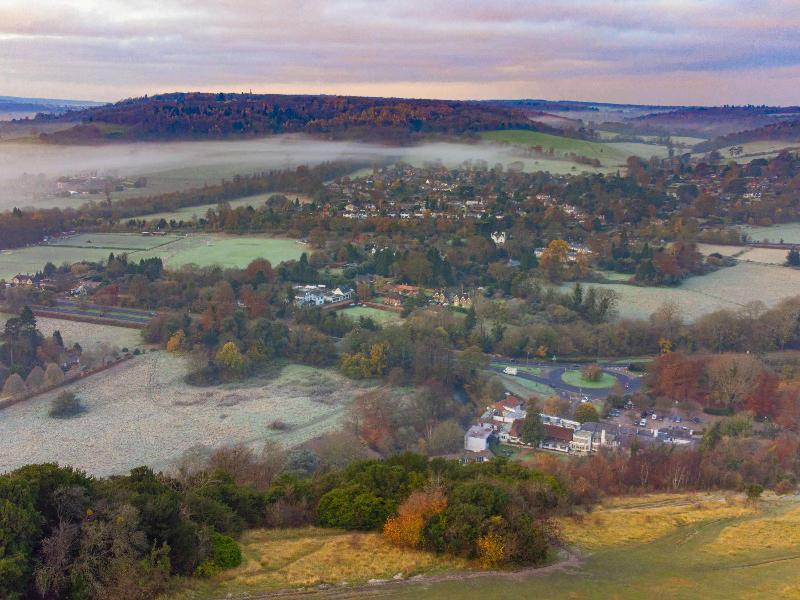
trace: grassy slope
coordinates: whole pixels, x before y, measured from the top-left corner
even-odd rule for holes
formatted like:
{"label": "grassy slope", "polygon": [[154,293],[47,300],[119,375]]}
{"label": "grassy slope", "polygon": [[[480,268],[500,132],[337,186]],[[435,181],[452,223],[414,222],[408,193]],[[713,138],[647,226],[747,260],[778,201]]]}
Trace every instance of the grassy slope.
{"label": "grassy slope", "polygon": [[[489,577],[467,582],[446,582],[425,586],[424,597],[430,600],[442,600],[449,598],[491,600],[508,598],[577,599],[610,598],[621,599],[668,598],[678,600],[752,598],[800,598],[800,580],[796,577],[800,562],[800,522],[797,499],[765,501],[759,511],[754,511],[737,502],[728,503],[723,496],[661,496],[627,499],[590,513],[582,522],[567,520],[561,523],[566,538],[574,542],[584,551],[584,562],[580,568],[513,578]],[[383,597],[402,598],[420,597],[422,587],[395,588]]]}
{"label": "grassy slope", "polygon": [[304,595],[342,598],[359,597],[488,600],[511,598],[576,599],[606,598],[629,599],[660,597],[680,600],[750,598],[800,598],[800,581],[796,576],[800,558],[800,505],[796,498],[768,498],[757,508],[746,505],[741,498],[719,494],[661,494],[612,500],[584,516],[562,518],[559,523],[565,539],[581,552],[583,563],[575,569],[550,569],[505,577],[490,575],[478,578],[357,589],[349,592],[340,589],[317,593],[307,587],[321,584],[361,583],[373,578],[391,578],[393,574],[433,573],[470,567],[465,562],[391,548],[376,534],[357,534],[313,528],[249,532],[242,540],[245,562],[241,567],[206,581],[188,580],[169,600],[189,600],[224,597],[228,594],[257,593],[302,586],[306,588]]}

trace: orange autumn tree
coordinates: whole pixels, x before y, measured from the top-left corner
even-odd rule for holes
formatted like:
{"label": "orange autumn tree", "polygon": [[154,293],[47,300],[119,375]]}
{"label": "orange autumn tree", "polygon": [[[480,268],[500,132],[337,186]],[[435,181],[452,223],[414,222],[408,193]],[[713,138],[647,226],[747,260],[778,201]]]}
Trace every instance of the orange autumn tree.
{"label": "orange autumn tree", "polygon": [[397,515],[388,519],[383,530],[384,536],[394,545],[401,547],[414,548],[420,545],[422,532],[425,522],[431,517],[444,511],[447,505],[447,499],[443,490],[437,486],[432,486],[427,488],[412,492],[400,506]]}

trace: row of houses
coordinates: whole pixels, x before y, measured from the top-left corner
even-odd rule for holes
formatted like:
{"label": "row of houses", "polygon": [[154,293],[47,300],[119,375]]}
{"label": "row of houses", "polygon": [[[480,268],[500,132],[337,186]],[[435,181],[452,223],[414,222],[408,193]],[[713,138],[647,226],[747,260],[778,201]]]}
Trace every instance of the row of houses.
{"label": "row of houses", "polygon": [[355,295],[353,289],[347,286],[341,286],[331,289],[324,285],[300,285],[294,287],[294,303],[298,306],[320,306],[348,301],[352,301]]}
{"label": "row of houses", "polygon": [[[675,427],[651,429],[646,427],[630,427],[606,421],[584,423],[560,417],[539,413],[544,434],[537,446],[539,449],[570,454],[585,455],[607,448],[631,447],[635,439],[641,445],[657,443],[676,445],[688,445],[697,443],[693,430],[686,427]],[[527,415],[526,402],[513,394],[507,394],[502,400],[487,407],[477,424],[472,426],[465,434],[463,462],[482,462],[490,458],[489,445],[494,440],[504,444],[531,447],[522,439],[521,428]]]}
{"label": "row of houses", "polygon": [[[619,446],[619,436],[615,425],[602,423],[585,423],[540,413],[539,417],[543,425],[544,435],[537,448],[558,452],[580,454],[588,454],[604,448],[615,448]],[[492,439],[508,445],[529,446],[522,440],[521,427],[528,414],[524,400],[512,394],[507,394],[503,399],[487,407],[477,424],[472,426],[465,434],[465,442],[466,460],[470,459],[469,453],[481,453],[487,450]]]}

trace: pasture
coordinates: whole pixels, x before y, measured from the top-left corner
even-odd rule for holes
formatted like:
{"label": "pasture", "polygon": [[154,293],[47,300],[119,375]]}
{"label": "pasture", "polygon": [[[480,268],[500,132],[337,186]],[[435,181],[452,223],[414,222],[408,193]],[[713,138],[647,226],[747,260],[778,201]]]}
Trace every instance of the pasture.
{"label": "pasture", "polygon": [[[142,464],[165,470],[188,449],[209,450],[216,447],[240,443],[257,446],[268,440],[274,440],[288,447],[299,444],[338,427],[348,402],[363,388],[333,371],[291,364],[275,369],[275,373],[253,377],[243,382],[206,387],[192,387],[183,381],[190,365],[184,357],[157,351],[136,357],[104,372],[7,408],[0,412],[0,436],[4,441],[0,461],[0,473],[26,464],[56,461],[74,466],[95,475],[120,474]],[[47,415],[52,401],[61,390],[73,391],[88,409],[79,418],[55,421]],[[275,431],[268,426],[278,418],[290,425],[287,431]]]}
{"label": "pasture", "polygon": [[616,598],[622,600],[659,597],[677,600],[729,600],[733,598],[800,598],[800,585],[796,571],[800,563],[800,520],[796,517],[799,505],[795,496],[764,499],[757,509],[745,505],[741,497],[719,494],[661,495],[615,499],[589,513],[558,519],[564,538],[583,553],[576,564],[565,568],[548,568],[510,575],[494,575],[466,581],[460,579],[410,586],[398,586],[370,597],[408,599],[422,597],[432,600],[451,598],[493,600],[515,597],[523,598],[560,599]]}
{"label": "pasture", "polygon": [[274,266],[285,260],[298,259],[302,253],[308,251],[307,247],[292,239],[261,236],[230,236],[223,234],[197,234],[189,236],[143,236],[139,234],[123,234],[94,233],[74,235],[68,238],[60,238],[44,244],[0,252],[0,278],[8,280],[18,273],[34,273],[41,270],[48,261],[58,266],[83,261],[100,261],[108,258],[109,253],[121,254],[126,253],[130,260],[137,261],[144,258],[161,257],[167,267],[176,268],[191,263],[200,266],[244,267],[255,258],[266,257]]}
{"label": "pasture", "polygon": [[[703,276],[692,277],[675,287],[647,287],[610,283],[587,284],[592,287],[614,290],[619,295],[618,312],[620,317],[646,319],[664,303],[671,302],[678,306],[685,321],[693,321],[705,314],[721,309],[737,310],[754,301],[761,301],[768,307],[774,306],[785,298],[800,295],[800,271],[779,266],[743,262],[731,267],[724,268]],[[572,290],[573,284],[563,284],[562,291]]]}

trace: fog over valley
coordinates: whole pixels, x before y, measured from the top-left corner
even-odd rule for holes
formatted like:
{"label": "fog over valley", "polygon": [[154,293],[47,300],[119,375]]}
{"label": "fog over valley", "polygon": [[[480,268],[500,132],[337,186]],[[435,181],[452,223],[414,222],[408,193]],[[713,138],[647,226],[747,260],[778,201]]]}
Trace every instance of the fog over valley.
{"label": "fog over valley", "polygon": [[[286,135],[246,141],[227,141],[117,144],[98,146],[67,146],[9,142],[0,144],[0,209],[31,206],[39,208],[61,206],[77,207],[91,198],[96,199],[103,195],[63,197],[56,197],[53,191],[56,178],[92,173],[125,177],[147,177],[149,182],[146,187],[113,194],[113,198],[132,195],[142,196],[211,184],[235,175],[340,160],[379,162],[403,160],[417,165],[438,160],[450,168],[471,160],[484,160],[491,166],[499,162],[504,165],[517,160],[512,150],[488,143],[465,144],[451,143],[436,143],[405,147],[396,147],[354,142],[315,140],[304,136]],[[525,163],[526,170],[533,169],[534,161],[530,160]]]}

